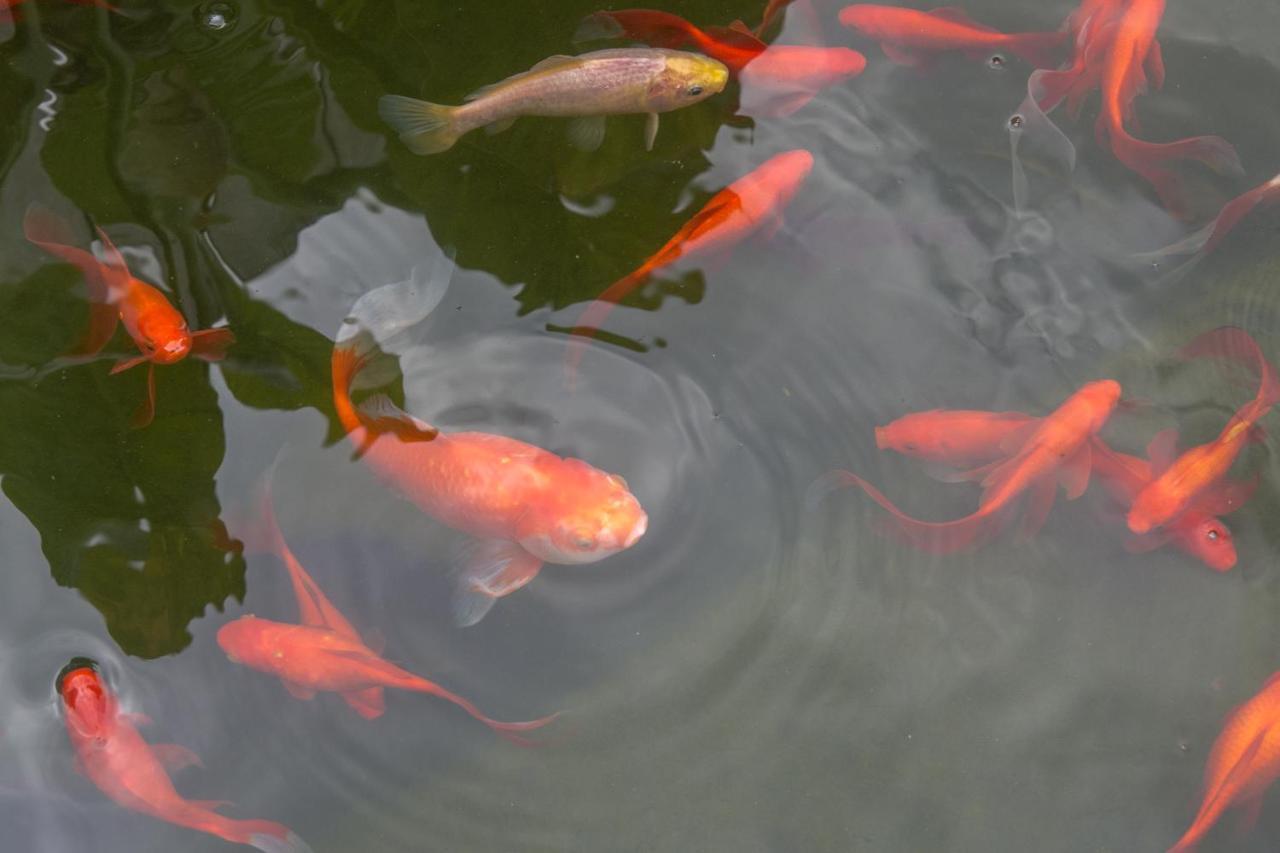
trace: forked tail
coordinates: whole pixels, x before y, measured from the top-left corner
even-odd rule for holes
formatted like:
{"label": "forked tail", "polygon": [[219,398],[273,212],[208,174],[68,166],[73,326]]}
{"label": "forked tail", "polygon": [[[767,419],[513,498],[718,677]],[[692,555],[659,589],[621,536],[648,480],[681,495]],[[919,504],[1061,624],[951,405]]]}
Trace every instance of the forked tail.
{"label": "forked tail", "polygon": [[398,133],[401,140],[414,153],[424,155],[442,152],[452,147],[460,136],[455,120],[457,107],[440,105],[400,95],[385,95],[379,99],[378,110],[380,117]]}

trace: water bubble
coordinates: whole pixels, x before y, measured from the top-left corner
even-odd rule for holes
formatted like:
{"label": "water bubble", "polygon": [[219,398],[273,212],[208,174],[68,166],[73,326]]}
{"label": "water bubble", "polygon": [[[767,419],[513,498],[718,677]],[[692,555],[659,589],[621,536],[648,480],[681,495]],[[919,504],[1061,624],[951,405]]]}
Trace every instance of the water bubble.
{"label": "water bubble", "polygon": [[990,69],[1003,70],[1006,64],[1005,58],[1002,55],[996,54],[989,57],[987,64]]}
{"label": "water bubble", "polygon": [[1025,118],[1019,114],[1015,114],[1009,118],[1008,122],[1010,129],[1017,130],[1022,129],[1025,124]]}
{"label": "water bubble", "polygon": [[195,14],[198,25],[207,30],[217,32],[227,30],[234,26],[238,17],[238,10],[233,4],[222,0],[213,0],[195,8]]}

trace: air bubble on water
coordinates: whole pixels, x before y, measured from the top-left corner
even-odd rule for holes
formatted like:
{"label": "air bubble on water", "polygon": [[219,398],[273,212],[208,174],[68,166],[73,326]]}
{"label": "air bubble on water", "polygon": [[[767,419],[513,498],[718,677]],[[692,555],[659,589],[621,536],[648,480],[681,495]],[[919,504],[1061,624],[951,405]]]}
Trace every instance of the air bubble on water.
{"label": "air bubble on water", "polygon": [[1009,118],[1008,125],[1011,130],[1021,130],[1025,124],[1025,118],[1019,114],[1015,114]]}
{"label": "air bubble on water", "polygon": [[238,10],[234,5],[224,0],[214,0],[196,7],[195,12],[197,23],[204,29],[215,32],[226,31],[235,25],[238,15]]}
{"label": "air bubble on water", "polygon": [[1003,70],[1006,64],[1005,58],[1002,55],[996,54],[990,57],[987,64],[990,69]]}

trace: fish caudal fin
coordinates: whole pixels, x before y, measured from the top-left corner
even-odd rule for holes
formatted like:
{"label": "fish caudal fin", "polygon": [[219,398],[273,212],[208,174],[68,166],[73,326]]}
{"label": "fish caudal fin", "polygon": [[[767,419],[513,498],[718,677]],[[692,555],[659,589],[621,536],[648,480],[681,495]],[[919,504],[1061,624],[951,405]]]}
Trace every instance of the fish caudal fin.
{"label": "fish caudal fin", "polygon": [[516,734],[539,729],[553,722],[560,714],[559,712],[543,717],[527,721],[506,722],[493,719],[482,713],[474,703],[424,678],[414,677],[413,683],[398,686],[439,697],[456,705],[506,739],[520,746],[534,746],[535,742]]}
{"label": "fish caudal fin", "polygon": [[379,99],[378,110],[380,117],[398,133],[402,142],[415,154],[426,155],[446,151],[454,145],[460,135],[455,126],[454,117],[456,108],[398,95],[385,95]]}
{"label": "fish caudal fin", "polygon": [[286,834],[282,837],[269,833],[253,833],[243,842],[265,853],[313,853],[312,848],[298,836],[290,830],[286,830]]}
{"label": "fish caudal fin", "polygon": [[1201,335],[1178,351],[1179,358],[1208,357],[1236,361],[1251,371],[1260,383],[1256,399],[1261,405],[1274,405],[1280,402],[1280,381],[1273,366],[1264,354],[1254,338],[1246,331],[1237,327],[1220,327]]}

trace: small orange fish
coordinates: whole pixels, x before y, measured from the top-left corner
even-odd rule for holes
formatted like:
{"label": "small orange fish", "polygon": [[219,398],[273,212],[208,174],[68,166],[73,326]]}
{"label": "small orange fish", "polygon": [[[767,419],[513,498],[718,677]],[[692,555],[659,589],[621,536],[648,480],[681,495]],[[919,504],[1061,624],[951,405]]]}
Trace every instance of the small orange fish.
{"label": "small orange fish", "polygon": [[221,627],[216,641],[232,661],[279,677],[292,696],[309,701],[317,691],[338,692],[351,708],[368,720],[384,714],[384,687],[431,694],[448,700],[511,741],[525,745],[530,742],[512,733],[537,729],[554,720],[557,714],[528,722],[501,722],[483,715],[473,703],[430,681],[389,663],[363,642],[354,627],[332,603],[298,561],[278,529],[268,490],[261,503],[260,532],[245,543],[252,550],[269,550],[286,565],[299,609],[302,625],[291,625],[247,615]]}
{"label": "small orange fish", "polygon": [[1253,365],[1260,378],[1259,388],[1255,398],[1240,408],[1232,417],[1217,438],[1212,441],[1192,448],[1175,459],[1177,432],[1166,430],[1155,436],[1148,450],[1156,478],[1138,494],[1127,517],[1129,529],[1140,535],[1172,521],[1218,485],[1248,442],[1261,440],[1262,434],[1257,424],[1280,400],[1280,380],[1252,337],[1241,329],[1222,328],[1204,334],[1182,350],[1183,357],[1222,356],[1243,360]]}
{"label": "small orange fish", "polygon": [[100,352],[121,322],[141,352],[138,356],[119,359],[110,372],[114,374],[144,363],[148,364],[147,395],[130,420],[133,427],[144,427],[152,421],[155,411],[155,365],[174,364],[190,355],[211,362],[221,360],[234,340],[231,330],[224,327],[191,332],[184,317],[157,288],[132,276],[122,256],[104,232],[97,230],[108,261],[101,262],[88,252],[70,245],[73,240],[68,225],[46,209],[35,206],[28,209],[24,221],[24,233],[29,241],[78,268],[83,275],[90,301],[90,326],[84,338],[73,354],[87,356]]}
{"label": "small orange fish", "polygon": [[1227,808],[1240,807],[1246,808],[1246,824],[1256,821],[1262,795],[1280,774],[1280,672],[1267,679],[1261,691],[1231,712],[1211,750],[1204,774],[1203,802],[1190,827],[1168,853],[1191,853]]}
{"label": "small orange fish", "polygon": [[1006,50],[1039,68],[1055,67],[1064,42],[1069,36],[1065,31],[1005,34],[974,21],[957,8],[941,8],[927,12],[912,9],[870,4],[855,4],[843,8],[839,14],[840,23],[877,41],[888,58],[900,64],[918,67],[929,63],[934,54],[958,50],[972,56],[985,56],[996,50]]}
{"label": "small orange fish", "polygon": [[823,485],[827,488],[856,485],[891,514],[894,523],[914,544],[928,551],[945,553],[976,545],[1000,529],[1019,497],[1030,496],[1023,527],[1030,534],[1041,528],[1053,505],[1059,483],[1065,487],[1069,500],[1081,496],[1087,487],[1091,465],[1089,440],[1106,422],[1122,395],[1119,383],[1103,379],[1083,386],[1054,412],[1037,422],[1034,429],[1014,455],[968,473],[968,479],[981,479],[984,489],[978,511],[960,520],[937,523],[920,521],[905,514],[877,489],[852,472],[836,471],[824,477]]}
{"label": "small orange fish", "polygon": [[252,846],[267,853],[310,853],[310,848],[287,827],[270,821],[230,819],[214,811],[224,803],[186,800],[174,788],[165,767],[175,768],[200,763],[191,750],[175,745],[148,745],[134,726],[145,721],[143,717],[121,713],[116,698],[92,666],[74,664],[59,677],[57,691],[62,701],[66,728],[77,755],[77,768],[114,802],[126,808],[177,825],[213,835],[232,843]]}
{"label": "small orange fish", "polygon": [[[584,309],[573,331],[579,338],[591,338],[617,303],[659,271],[677,261],[723,251],[758,231],[776,232],[782,225],[781,214],[812,169],[813,157],[807,150],[797,149],[776,155],[756,169],[719,192],[676,232],[666,244],[634,271],[611,285]],[[571,341],[566,358],[568,371],[571,378],[581,357],[583,341]]]}
{"label": "small orange fish", "polygon": [[1013,454],[1034,429],[1038,420],[1022,413],[955,410],[933,410],[905,415],[887,425],[875,428],[877,448],[891,449],[901,454],[954,467],[965,467],[984,464]]}

